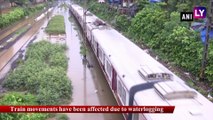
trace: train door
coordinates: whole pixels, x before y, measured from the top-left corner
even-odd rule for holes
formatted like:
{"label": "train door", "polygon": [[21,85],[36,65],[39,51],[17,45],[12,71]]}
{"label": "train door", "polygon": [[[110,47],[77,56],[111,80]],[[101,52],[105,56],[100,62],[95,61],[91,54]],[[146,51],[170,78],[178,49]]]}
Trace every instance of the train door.
{"label": "train door", "polygon": [[87,30],[87,33],[86,31],[87,35],[87,40],[90,41],[91,39],[91,32],[89,28],[87,27],[86,26]]}
{"label": "train door", "polygon": [[98,57],[98,44],[95,40],[94,38],[93,43],[94,44],[92,44],[95,55]]}
{"label": "train door", "polygon": [[105,73],[105,66],[104,68],[105,62],[105,55],[103,51],[103,61],[102,65],[103,63],[103,69]]}
{"label": "train door", "polygon": [[105,59],[105,70],[108,78],[108,82],[111,88],[112,88],[112,65],[111,65],[109,60],[106,58]]}
{"label": "train door", "polygon": [[115,69],[113,67],[112,73],[113,71],[112,76],[112,88],[116,94],[117,90],[117,74]]}
{"label": "train door", "polygon": [[94,52],[94,54],[96,54],[95,47],[95,39],[93,39],[91,43],[92,48]]}
{"label": "train door", "polygon": [[102,49],[101,50],[100,46],[99,44],[98,51],[98,57],[101,63],[101,67],[103,68],[104,71],[104,53]]}

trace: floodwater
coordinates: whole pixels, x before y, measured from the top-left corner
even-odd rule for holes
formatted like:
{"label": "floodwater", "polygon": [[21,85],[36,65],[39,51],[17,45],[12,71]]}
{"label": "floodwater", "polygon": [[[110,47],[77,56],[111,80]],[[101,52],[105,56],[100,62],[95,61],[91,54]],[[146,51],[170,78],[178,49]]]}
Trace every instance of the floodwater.
{"label": "floodwater", "polygon": [[[116,100],[115,100],[106,80],[91,49],[87,46],[85,46],[87,50],[87,58],[88,62],[86,63],[82,61],[82,56],[80,53],[80,47],[82,46],[81,41],[81,36],[77,26],[73,20],[71,21],[69,20],[70,16],[68,10],[55,9],[53,14],[61,14],[65,17],[66,35],[66,39],[65,43],[68,45],[67,55],[69,59],[67,76],[72,80],[73,90],[72,100],[70,101],[70,105],[113,105],[117,106]],[[13,59],[17,58],[17,56],[14,56],[22,47],[26,45],[27,42],[31,41],[32,38],[36,36],[35,41],[42,40],[40,39],[45,39],[49,36],[46,36],[43,29],[47,24],[47,18],[33,25],[33,29],[29,30],[24,36],[11,47],[7,50],[3,51],[0,55],[0,71],[3,67],[9,69],[9,65]],[[85,120],[83,119],[90,120],[123,120],[122,114],[98,113],[67,113],[68,117],[72,120]],[[88,68],[88,63],[94,67]],[[5,74],[7,72],[2,72]],[[2,76],[1,72],[0,77]],[[11,61],[8,63],[6,62]]]}
{"label": "floodwater", "polygon": [[[68,18],[70,17],[68,10],[62,15],[65,17],[66,31],[67,36],[66,43],[69,49],[68,48],[67,54],[69,58],[69,64],[68,71],[67,73],[69,78],[71,79],[73,87],[73,93],[71,105],[117,105],[116,100],[115,100],[103,74],[94,55],[91,50],[88,46],[85,46],[88,51],[87,52],[87,57],[88,63],[93,66],[89,68],[88,67],[82,60],[82,56],[80,53],[80,47],[82,46],[81,41],[81,37],[78,31],[78,28],[72,19],[71,23]],[[90,120],[123,120],[123,118],[122,114],[112,114],[106,113],[108,114],[96,113],[69,113],[68,115],[70,119],[77,120],[85,120],[83,119]]]}

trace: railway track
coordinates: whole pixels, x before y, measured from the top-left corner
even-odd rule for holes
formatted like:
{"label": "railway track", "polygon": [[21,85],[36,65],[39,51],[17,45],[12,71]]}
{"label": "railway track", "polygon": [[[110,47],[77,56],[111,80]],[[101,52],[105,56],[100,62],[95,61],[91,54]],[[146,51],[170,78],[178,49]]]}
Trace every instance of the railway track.
{"label": "railway track", "polygon": [[[44,17],[38,21],[36,22],[33,20],[31,20],[31,28],[22,36],[10,47],[9,48],[4,50],[0,52],[0,73],[8,63],[20,50],[25,44],[31,40],[31,39],[37,32],[43,24],[47,18],[47,16],[46,16]],[[28,23],[27,21],[26,23]],[[52,14],[52,11],[51,12]]]}
{"label": "railway track", "polygon": [[13,33],[19,29],[27,25],[33,21],[34,21],[35,17],[36,18],[41,14],[46,11],[48,10],[46,8],[45,10],[38,13],[31,17],[25,18],[12,25],[11,25],[4,29],[0,30],[0,36],[1,34],[0,38],[0,42],[1,41],[6,37]]}

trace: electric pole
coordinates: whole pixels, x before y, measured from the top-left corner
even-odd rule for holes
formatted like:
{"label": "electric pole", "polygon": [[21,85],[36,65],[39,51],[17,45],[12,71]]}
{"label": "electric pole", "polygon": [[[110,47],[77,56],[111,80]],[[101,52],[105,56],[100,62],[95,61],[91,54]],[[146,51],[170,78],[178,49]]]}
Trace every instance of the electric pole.
{"label": "electric pole", "polygon": [[204,48],[203,53],[203,57],[201,69],[200,76],[200,80],[204,80],[206,79],[205,75],[205,71],[207,62],[208,51],[209,43],[209,33],[211,30],[212,26],[212,22],[213,8],[213,0],[210,0],[210,4],[209,8],[210,6],[209,10],[209,14],[206,15],[208,16],[207,19],[206,32],[206,36]]}

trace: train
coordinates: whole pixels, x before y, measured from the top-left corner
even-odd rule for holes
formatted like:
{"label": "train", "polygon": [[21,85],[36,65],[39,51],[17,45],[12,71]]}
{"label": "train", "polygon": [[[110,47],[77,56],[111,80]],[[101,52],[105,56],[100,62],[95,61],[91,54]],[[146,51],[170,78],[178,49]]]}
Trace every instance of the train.
{"label": "train", "polygon": [[[86,39],[90,45],[94,53],[105,76],[108,84],[114,96],[117,101],[118,105],[123,106],[175,106],[174,112],[172,114],[152,113],[123,113],[124,118],[130,120],[213,120],[213,115],[212,113],[213,109],[213,105],[211,101],[210,101],[197,91],[195,89],[191,88],[180,78],[167,68],[152,57],[145,51],[139,47],[108,24],[99,18],[89,11],[84,10],[82,7],[76,4],[72,4],[68,7],[70,11],[77,20],[85,34]],[[136,93],[132,92],[135,88],[140,89]]]}

